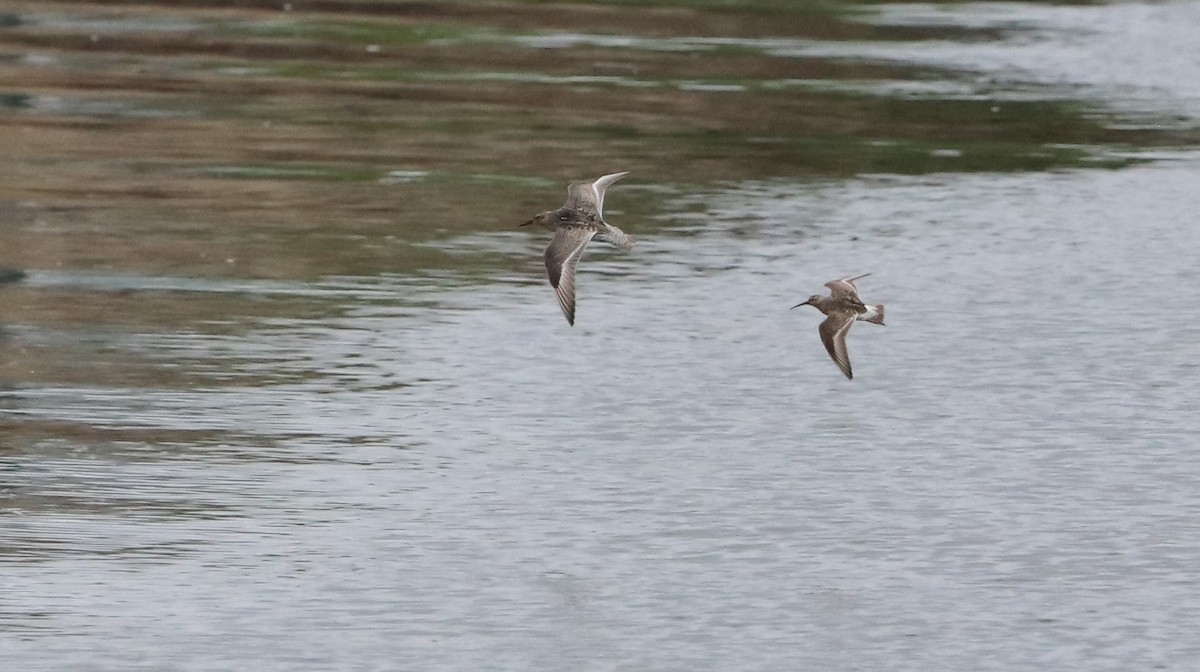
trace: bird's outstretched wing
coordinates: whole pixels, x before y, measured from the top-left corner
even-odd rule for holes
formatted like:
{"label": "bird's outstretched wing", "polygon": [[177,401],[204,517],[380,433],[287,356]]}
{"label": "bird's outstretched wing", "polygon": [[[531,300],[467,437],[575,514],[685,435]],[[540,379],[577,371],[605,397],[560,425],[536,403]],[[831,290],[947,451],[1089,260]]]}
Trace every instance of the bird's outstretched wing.
{"label": "bird's outstretched wing", "polygon": [[855,320],[855,313],[844,311],[839,311],[829,315],[819,326],[819,333],[822,341],[834,362],[848,379],[853,379],[852,370],[846,343],[846,337]]}
{"label": "bird's outstretched wing", "polygon": [[858,291],[854,281],[870,275],[870,273],[862,275],[833,280],[824,284],[830,289],[832,298],[839,299],[848,296],[858,299]]}
{"label": "bird's outstretched wing", "polygon": [[603,218],[603,202],[606,191],[609,186],[626,175],[627,171],[602,176],[591,183],[573,183],[568,188],[568,198],[563,207],[592,215],[599,219]]}
{"label": "bird's outstretched wing", "polygon": [[587,244],[597,232],[591,227],[573,226],[569,227],[563,226],[558,228],[545,251],[544,256],[550,284],[554,287],[559,304],[568,322],[573,326],[575,314],[575,278],[576,266]]}

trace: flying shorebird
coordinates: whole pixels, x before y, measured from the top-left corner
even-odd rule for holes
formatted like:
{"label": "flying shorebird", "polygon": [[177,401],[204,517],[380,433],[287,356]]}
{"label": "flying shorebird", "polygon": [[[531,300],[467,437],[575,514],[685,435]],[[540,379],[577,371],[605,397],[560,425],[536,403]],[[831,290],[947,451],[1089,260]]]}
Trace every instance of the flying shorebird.
{"label": "flying shorebird", "polygon": [[813,295],[807,300],[791,308],[811,305],[826,315],[826,319],[819,325],[819,333],[822,341],[834,362],[849,380],[853,377],[845,338],[855,321],[867,321],[884,326],[884,308],[882,304],[872,306],[864,304],[859,297],[855,281],[869,275],[869,273],[858,276],[844,278],[824,283],[831,291],[831,296]]}
{"label": "flying shorebird", "polygon": [[606,188],[629,173],[620,172],[603,176],[590,183],[573,183],[568,188],[568,198],[560,209],[541,213],[522,225],[536,224],[555,232],[544,254],[544,258],[550,284],[554,287],[559,304],[568,322],[573,326],[575,315],[575,276],[576,266],[588,242],[594,238],[625,250],[632,249],[635,239],[603,220],[603,204]]}

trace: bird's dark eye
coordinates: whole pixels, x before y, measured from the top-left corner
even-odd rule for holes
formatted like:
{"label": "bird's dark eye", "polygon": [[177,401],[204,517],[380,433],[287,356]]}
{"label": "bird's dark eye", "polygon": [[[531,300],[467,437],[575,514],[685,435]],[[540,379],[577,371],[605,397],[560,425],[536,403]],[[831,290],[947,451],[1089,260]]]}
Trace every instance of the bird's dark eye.
{"label": "bird's dark eye", "polygon": [[566,213],[560,213],[558,217],[560,221],[566,221],[569,219],[569,215]]}

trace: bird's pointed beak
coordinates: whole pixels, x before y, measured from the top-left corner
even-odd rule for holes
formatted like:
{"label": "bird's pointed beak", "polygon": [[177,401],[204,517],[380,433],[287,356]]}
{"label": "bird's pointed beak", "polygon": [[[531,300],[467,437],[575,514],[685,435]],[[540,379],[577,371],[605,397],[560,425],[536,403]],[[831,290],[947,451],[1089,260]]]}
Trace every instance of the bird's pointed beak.
{"label": "bird's pointed beak", "polygon": [[804,302],[803,302],[792,307],[790,310],[799,307],[812,304],[811,303],[811,299]]}
{"label": "bird's pointed beak", "polygon": [[517,226],[522,227],[530,225],[534,223],[534,219],[532,219],[528,221]]}

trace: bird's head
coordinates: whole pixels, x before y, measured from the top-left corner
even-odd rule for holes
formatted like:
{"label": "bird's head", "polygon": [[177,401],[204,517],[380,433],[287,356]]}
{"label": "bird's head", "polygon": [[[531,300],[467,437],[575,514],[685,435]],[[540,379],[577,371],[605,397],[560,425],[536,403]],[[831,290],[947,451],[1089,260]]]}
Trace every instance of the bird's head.
{"label": "bird's head", "polygon": [[812,295],[805,301],[792,307],[792,309],[803,306],[807,305],[811,305],[815,307],[820,301],[823,297],[820,295]]}
{"label": "bird's head", "polygon": [[519,226],[537,225],[550,230],[555,230],[555,224],[560,220],[559,211],[547,211],[539,214]]}

